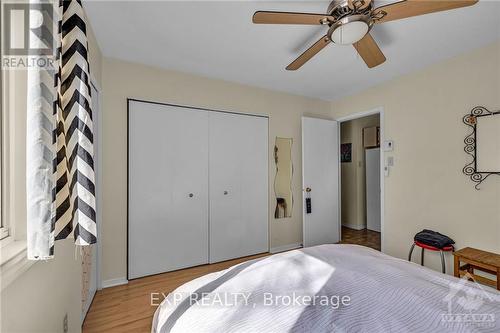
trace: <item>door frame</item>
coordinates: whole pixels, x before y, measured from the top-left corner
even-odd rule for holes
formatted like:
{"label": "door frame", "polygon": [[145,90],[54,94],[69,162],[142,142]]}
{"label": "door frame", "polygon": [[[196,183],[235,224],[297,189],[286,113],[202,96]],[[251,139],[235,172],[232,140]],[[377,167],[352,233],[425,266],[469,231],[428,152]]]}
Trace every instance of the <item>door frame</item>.
{"label": "door frame", "polygon": [[97,96],[90,96],[93,98],[97,98],[97,110],[93,110],[93,120],[94,146],[97,147],[97,155],[94,154],[95,189],[96,213],[97,241],[94,245],[96,250],[97,250],[95,267],[96,271],[96,290],[90,299],[88,299],[86,304],[83,304],[84,309],[82,309],[81,324],[82,326],[97,292],[97,291],[102,289],[101,268],[102,248],[101,244],[102,240],[101,228],[102,220],[102,144],[102,103],[101,98],[102,94],[102,90],[99,84],[92,74],[90,76],[90,85],[94,88],[97,93]]}
{"label": "door frame", "polygon": [[371,110],[354,113],[343,117],[335,118],[338,122],[339,148],[339,220],[340,240],[342,237],[341,205],[342,198],[341,191],[341,173],[340,150],[341,141],[340,140],[341,130],[340,128],[342,123],[353,120],[377,114],[379,114],[380,139],[380,180],[381,192],[380,196],[381,212],[381,232],[380,230],[381,238],[381,252],[385,252],[384,240],[385,228],[385,162],[385,152],[383,148],[383,143],[385,140],[385,132],[384,111],[384,107],[378,107]]}

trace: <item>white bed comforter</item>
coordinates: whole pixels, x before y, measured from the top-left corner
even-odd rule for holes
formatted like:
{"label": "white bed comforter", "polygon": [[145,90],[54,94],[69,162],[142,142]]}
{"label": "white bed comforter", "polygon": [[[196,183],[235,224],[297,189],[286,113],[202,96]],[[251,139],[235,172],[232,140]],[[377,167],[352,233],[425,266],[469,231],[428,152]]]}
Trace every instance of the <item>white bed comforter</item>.
{"label": "white bed comforter", "polygon": [[484,287],[427,269],[416,264],[395,258],[365,247],[353,245],[324,245],[292,251],[242,263],[223,271],[206,275],[183,285],[170,294],[156,310],[151,331],[158,332],[337,332],[500,332],[500,293],[491,288]]}

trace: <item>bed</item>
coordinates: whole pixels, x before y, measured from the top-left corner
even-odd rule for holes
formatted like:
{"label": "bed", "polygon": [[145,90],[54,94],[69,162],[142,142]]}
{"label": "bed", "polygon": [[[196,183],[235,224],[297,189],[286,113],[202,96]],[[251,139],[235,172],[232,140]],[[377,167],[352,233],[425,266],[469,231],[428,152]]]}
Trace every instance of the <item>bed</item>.
{"label": "bed", "polygon": [[366,247],[354,245],[323,245],[291,251],[249,261],[234,266],[228,269],[201,277],[184,284],[167,296],[155,312],[152,328],[153,333],[166,332],[500,332],[500,293],[493,289],[436,272],[416,264],[392,257]]}

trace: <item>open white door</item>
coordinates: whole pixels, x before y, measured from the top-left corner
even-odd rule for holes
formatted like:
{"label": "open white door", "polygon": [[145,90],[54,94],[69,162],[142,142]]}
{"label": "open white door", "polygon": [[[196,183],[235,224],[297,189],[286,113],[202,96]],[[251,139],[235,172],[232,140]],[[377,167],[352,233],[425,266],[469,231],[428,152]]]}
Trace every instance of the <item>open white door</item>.
{"label": "open white door", "polygon": [[[306,247],[323,244],[336,243],[340,240],[339,219],[339,150],[338,125],[336,121],[312,118],[302,117],[302,161],[303,183],[303,246]],[[311,206],[311,211],[307,212],[306,200],[310,196]],[[305,191],[310,188],[310,192]]]}

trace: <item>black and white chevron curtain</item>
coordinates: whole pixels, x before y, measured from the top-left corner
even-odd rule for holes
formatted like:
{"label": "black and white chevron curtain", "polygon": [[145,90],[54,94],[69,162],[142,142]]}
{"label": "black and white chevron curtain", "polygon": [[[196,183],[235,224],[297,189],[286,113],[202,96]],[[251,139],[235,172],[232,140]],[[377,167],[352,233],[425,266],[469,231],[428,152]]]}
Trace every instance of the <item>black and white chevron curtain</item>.
{"label": "black and white chevron curtain", "polygon": [[[94,162],[93,157],[93,128],[91,104],[90,74],[86,25],[81,1],[60,1],[53,4],[53,15],[43,14],[44,21],[39,34],[43,42],[54,46],[54,65],[50,67],[29,69],[28,74],[27,152],[27,212],[28,258],[34,260],[51,259],[54,255],[54,241],[73,237],[76,245],[87,245],[95,243],[97,238]],[[30,1],[34,8],[48,2]]]}

